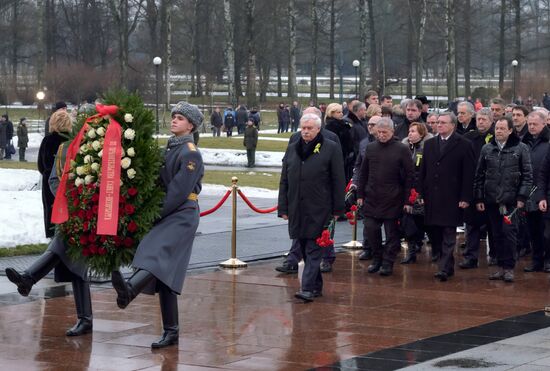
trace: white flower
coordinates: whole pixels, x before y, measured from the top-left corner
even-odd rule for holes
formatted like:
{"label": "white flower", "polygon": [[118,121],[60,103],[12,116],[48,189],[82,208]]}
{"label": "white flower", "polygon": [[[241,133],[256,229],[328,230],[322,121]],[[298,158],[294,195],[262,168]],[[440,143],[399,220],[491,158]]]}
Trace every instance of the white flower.
{"label": "white flower", "polygon": [[77,186],[77,187],[83,184],[84,184],[84,180],[82,178],[78,177],[75,180],[75,186]]}
{"label": "white flower", "polygon": [[76,175],[75,174],[71,172],[71,173],[68,174],[68,178],[71,180],[75,179]]}
{"label": "white flower", "polygon": [[89,164],[89,163],[93,162],[93,157],[90,155],[86,155],[84,158],[84,162],[85,164]]}
{"label": "white flower", "polygon": [[124,116],[124,121],[128,123],[129,123],[133,122],[133,118],[132,114],[128,113],[127,112]]}
{"label": "white flower", "polygon": [[98,157],[102,158],[103,150],[102,150],[98,152]]}
{"label": "white flower", "polygon": [[96,151],[97,151],[102,147],[100,142],[96,140],[97,141],[92,142],[92,148]]}
{"label": "white flower", "polygon": [[80,148],[80,153],[83,154],[87,152],[88,150],[88,148],[86,144],[83,144]]}
{"label": "white flower", "polygon": [[87,132],[87,136],[92,139],[94,139],[96,137],[96,133],[94,129],[92,128]]}
{"label": "white flower", "polygon": [[121,161],[121,167],[124,169],[128,169],[131,164],[131,159],[128,157],[124,157]]}
{"label": "white flower", "polygon": [[78,166],[76,169],[76,174],[80,176],[85,174],[86,173],[85,168],[84,166]]}
{"label": "white flower", "polygon": [[131,147],[127,149],[127,155],[131,157],[134,157],[135,155],[135,151],[133,147]]}
{"label": "white flower", "polygon": [[[133,179],[135,177],[136,173],[136,171],[132,168],[131,168],[127,170],[127,175],[129,179]],[[122,184],[122,181],[121,182]]]}
{"label": "white flower", "polygon": [[85,184],[89,184],[93,182],[95,179],[95,177],[91,175],[86,175],[85,179],[84,180]]}
{"label": "white flower", "polygon": [[105,129],[103,127],[99,127],[96,131],[97,135],[102,136],[106,135],[105,134]]}
{"label": "white flower", "polygon": [[91,164],[91,169],[95,172],[97,173],[99,171],[100,167],[99,163],[95,163],[95,162]]}
{"label": "white flower", "polygon": [[132,140],[135,138],[135,131],[132,129],[126,129],[124,133],[124,137],[127,139]]}

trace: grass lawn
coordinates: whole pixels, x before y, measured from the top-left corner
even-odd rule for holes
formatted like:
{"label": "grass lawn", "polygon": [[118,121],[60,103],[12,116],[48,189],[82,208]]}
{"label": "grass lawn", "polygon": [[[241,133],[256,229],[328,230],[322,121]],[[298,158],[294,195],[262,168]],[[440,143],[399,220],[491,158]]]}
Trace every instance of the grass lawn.
{"label": "grass lawn", "polygon": [[0,168],[11,169],[21,169],[38,170],[37,167],[37,163],[33,162],[25,162],[11,161],[1,160],[0,163]]}
{"label": "grass lawn", "polygon": [[47,244],[31,244],[29,245],[21,245],[11,248],[0,248],[0,258],[7,257],[26,255],[36,255],[41,254],[47,249]]}
{"label": "grass lawn", "polygon": [[[210,137],[201,137],[198,145],[199,149],[201,148],[222,149],[245,150],[243,143],[243,136],[231,138],[223,137],[216,138]],[[287,149],[288,142],[284,141],[260,140],[258,142],[257,151],[264,151],[283,152]],[[158,142],[160,146],[166,146],[167,138],[159,138]]]}
{"label": "grass lawn", "polygon": [[266,172],[256,171],[252,172],[236,171],[214,171],[207,170],[202,181],[203,183],[212,184],[221,184],[229,187],[231,184],[231,179],[234,175],[239,178],[238,185],[244,187],[251,187],[264,188],[274,190],[279,189],[280,173],[274,172]]}

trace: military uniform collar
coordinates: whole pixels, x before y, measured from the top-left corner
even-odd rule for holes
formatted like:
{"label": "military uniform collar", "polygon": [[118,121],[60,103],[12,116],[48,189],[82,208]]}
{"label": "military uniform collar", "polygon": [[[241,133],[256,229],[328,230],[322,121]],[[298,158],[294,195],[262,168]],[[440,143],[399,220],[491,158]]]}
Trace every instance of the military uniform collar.
{"label": "military uniform collar", "polygon": [[192,143],[194,142],[192,133],[188,135],[180,136],[173,136],[168,139],[167,147],[170,148],[178,146],[182,144],[190,142]]}

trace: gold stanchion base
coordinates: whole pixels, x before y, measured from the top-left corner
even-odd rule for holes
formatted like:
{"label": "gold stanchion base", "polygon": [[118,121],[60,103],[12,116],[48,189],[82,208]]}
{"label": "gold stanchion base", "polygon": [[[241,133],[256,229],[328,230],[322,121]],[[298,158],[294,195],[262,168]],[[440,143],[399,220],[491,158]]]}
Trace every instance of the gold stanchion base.
{"label": "gold stanchion base", "polygon": [[247,263],[243,262],[237,258],[231,258],[219,264],[220,267],[225,268],[230,268],[234,269],[241,268],[247,268]]}
{"label": "gold stanchion base", "polygon": [[361,242],[354,240],[342,245],[342,247],[349,249],[361,249],[363,246]]}

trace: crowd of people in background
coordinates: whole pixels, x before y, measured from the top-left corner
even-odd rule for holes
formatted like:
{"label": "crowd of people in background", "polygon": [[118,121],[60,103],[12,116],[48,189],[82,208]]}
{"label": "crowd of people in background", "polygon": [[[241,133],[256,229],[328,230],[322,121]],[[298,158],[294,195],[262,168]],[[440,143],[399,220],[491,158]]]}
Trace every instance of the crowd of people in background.
{"label": "crowd of people in background", "polygon": [[[461,269],[476,269],[484,255],[479,252],[482,240],[488,245],[487,264],[496,268],[488,275],[488,279],[514,282],[514,270],[519,257],[530,255],[531,262],[523,268],[525,272],[550,272],[550,213],[547,206],[550,193],[550,114],[550,98],[546,93],[542,100],[544,107],[537,107],[531,98],[529,106],[521,104],[520,97],[514,104],[507,104],[499,97],[491,99],[485,108],[479,100],[468,99],[452,102],[446,110],[431,110],[430,101],[424,94],[395,104],[390,96],[379,97],[377,92],[369,91],[362,101],[353,100],[345,104],[333,103],[318,108],[319,133],[311,139],[311,133],[318,121],[306,114],[300,122],[310,133],[302,134],[298,145],[287,147],[279,196],[280,216],[288,219],[293,242],[288,256],[276,270],[283,273],[298,273],[297,251],[305,260],[308,278],[295,296],[308,302],[322,294],[322,281],[318,274],[332,271],[333,253],[317,255],[312,253],[309,242],[326,229],[332,217],[346,220],[334,192],[330,195],[324,190],[327,208],[322,214],[327,220],[315,221],[314,214],[304,216],[311,207],[304,198],[292,198],[288,193],[309,180],[295,178],[296,166],[306,171],[313,147],[322,150],[324,141],[332,141],[338,145],[344,179],[350,192],[344,197],[348,211],[353,205],[359,206],[359,214],[364,223],[362,260],[372,260],[367,272],[387,276],[392,275],[403,239],[407,244],[400,264],[414,264],[427,241],[431,246],[431,260],[439,267],[433,276],[444,283],[455,274],[455,266]],[[282,104],[278,108],[279,132],[293,131],[291,108]],[[338,183],[340,175],[330,171],[328,178],[308,170],[317,181],[316,187],[330,189],[330,184]],[[457,227],[464,228],[465,236],[461,262],[455,264],[455,248],[457,244]],[[301,219],[303,231],[297,230],[296,217]],[[329,140],[327,131],[337,137]],[[290,155],[296,151],[298,160]],[[307,173],[300,173],[302,178],[307,178]],[[334,251],[334,245],[324,248]]]}

